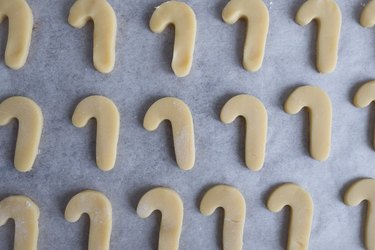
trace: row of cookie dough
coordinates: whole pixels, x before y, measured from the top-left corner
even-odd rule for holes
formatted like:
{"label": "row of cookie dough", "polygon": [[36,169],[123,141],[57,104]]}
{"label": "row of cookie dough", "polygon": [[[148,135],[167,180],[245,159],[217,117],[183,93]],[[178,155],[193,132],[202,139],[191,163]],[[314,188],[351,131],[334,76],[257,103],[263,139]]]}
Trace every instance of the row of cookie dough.
{"label": "row of cookie dough", "polygon": [[[286,206],[290,207],[291,211],[287,250],[299,249],[303,250],[308,249],[311,228],[313,221],[313,201],[309,193],[296,184],[288,183],[279,186],[272,192],[267,201],[267,208],[273,212],[279,212]],[[200,204],[200,210],[203,215],[208,216],[212,215],[217,208],[224,208],[223,236],[223,250],[241,250],[243,246],[243,234],[246,215],[246,202],[240,191],[232,186],[224,185],[216,185],[208,190],[204,195]],[[138,217],[147,218],[156,210],[160,211],[162,215],[159,236],[158,250],[178,250],[183,221],[183,202],[178,193],[171,189],[163,187],[158,187],[152,189],[143,195],[138,204],[137,209]],[[96,249],[109,250],[112,227],[112,206],[108,198],[98,191],[87,190],[77,194],[69,201],[65,210],[65,217],[68,222],[77,222],[83,214],[88,214],[90,219],[88,250]],[[39,227],[39,208],[30,198],[23,196],[10,196],[0,201],[0,225],[4,225],[9,219],[13,219],[15,223],[14,250],[36,250],[37,246]],[[375,200],[375,179],[362,179],[351,185],[344,195],[344,202],[348,205],[355,206],[365,200],[369,203],[367,211],[367,223],[365,231],[365,243],[368,250],[375,250],[375,240],[373,236],[375,232],[375,212],[372,204]]]}
{"label": "row of cookie dough", "polygon": [[[105,0],[77,0],[70,9],[68,20],[73,27],[82,28],[91,19],[94,23],[93,62],[97,70],[103,73],[108,73],[113,70],[115,62],[115,53],[117,24],[115,12],[109,3]],[[196,33],[196,17],[194,11],[187,4],[176,1],[168,1],[156,7],[150,21],[150,28],[153,32],[160,33],[170,24],[175,27],[175,38],[172,64],[172,68],[175,74],[180,77],[188,75],[192,65]],[[298,24],[307,26],[313,19],[319,23],[317,41],[317,68],[319,72],[324,73],[332,72],[336,66],[341,24],[341,10],[334,0],[307,0],[300,8],[297,13],[295,19]],[[261,68],[263,60],[269,25],[269,15],[267,7],[262,0],[230,0],[223,10],[222,15],[224,21],[230,25],[241,19],[247,20],[248,24],[243,54],[243,65],[246,70],[256,71]],[[30,8],[25,0],[0,0],[0,13],[10,19],[8,42],[5,54],[5,61],[8,66],[14,69],[20,69],[25,63],[29,49],[33,23],[33,16]],[[370,27],[375,25],[375,1],[371,1],[363,10],[360,22],[363,27]]]}
{"label": "row of cookie dough", "polygon": [[[97,120],[96,147],[96,163],[101,170],[108,171],[114,167],[116,159],[120,125],[120,114],[115,104],[109,99],[103,96],[89,96],[81,101],[77,106],[72,117],[72,124],[79,128],[86,126],[87,122],[93,118]],[[190,170],[195,164],[195,143],[193,118],[189,108],[184,102],[179,99],[171,97],[166,97],[158,100],[150,106],[145,115],[143,125],[146,130],[151,131],[156,130],[161,122],[168,119],[171,123],[177,166],[184,170]],[[30,171],[37,155],[43,126],[43,117],[41,109],[35,102],[28,98],[19,96],[15,96],[4,100],[0,105],[0,125],[8,124],[15,117],[19,122],[19,127],[16,146],[14,164],[17,170],[23,172]],[[329,156],[331,141],[332,105],[329,96],[318,87],[306,85],[295,89],[286,100],[284,107],[285,111],[290,114],[295,114],[305,107],[310,111],[310,154],[315,160],[325,161]],[[253,96],[243,94],[232,97],[223,107],[220,116],[223,123],[230,123],[240,116],[246,120],[245,145],[245,160],[247,167],[257,172],[264,164],[267,135],[268,117],[266,109],[260,100]],[[355,106],[363,108],[375,100],[375,81],[370,81],[359,88],[353,100]]]}

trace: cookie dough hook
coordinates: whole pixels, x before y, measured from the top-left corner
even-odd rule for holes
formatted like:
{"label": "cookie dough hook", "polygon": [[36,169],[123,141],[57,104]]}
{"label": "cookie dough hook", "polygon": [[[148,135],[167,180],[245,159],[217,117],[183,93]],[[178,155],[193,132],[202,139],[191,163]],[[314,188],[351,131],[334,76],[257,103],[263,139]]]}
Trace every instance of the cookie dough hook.
{"label": "cookie dough hook", "polygon": [[267,204],[268,209],[273,212],[278,212],[282,210],[285,206],[290,206],[291,211],[290,216],[290,222],[288,240],[287,249],[290,250],[298,249],[303,250],[307,250],[308,248],[309,241],[313,216],[313,201],[310,195],[298,185],[289,183],[278,186],[278,188],[272,192],[268,199]]}
{"label": "cookie dough hook", "polygon": [[194,166],[195,158],[195,151],[194,132],[193,119],[188,106],[184,102],[179,99],[171,97],[166,97],[154,102],[145,114],[143,125],[146,130],[151,131],[156,130],[160,123],[165,120],[169,120],[171,123],[173,134],[174,146],[177,164],[182,170],[190,170]]}
{"label": "cookie dough hook", "polygon": [[203,215],[208,216],[212,215],[218,207],[224,208],[223,242],[223,250],[242,250],[243,244],[243,234],[244,226],[246,215],[246,203],[244,198],[239,190],[233,187],[225,185],[216,185],[207,191],[203,197],[200,206],[200,210]]}
{"label": "cookie dough hook", "polygon": [[318,25],[317,43],[316,47],[317,57],[317,68],[320,73],[329,73],[334,71],[337,62],[341,23],[341,12],[339,7],[334,0],[307,0],[300,8],[297,13],[295,19],[298,24],[304,26],[308,24],[315,19]]}
{"label": "cookie dough hook", "polygon": [[259,171],[262,167],[264,162],[265,154],[267,131],[267,112],[262,102],[255,97],[249,95],[241,94],[230,99],[223,107],[220,115],[221,121],[228,124],[232,122],[239,116],[245,117],[246,127],[245,152],[246,166],[254,171]]}
{"label": "cookie dough hook", "polygon": [[368,202],[367,211],[366,225],[365,230],[365,244],[367,250],[375,250],[375,241],[374,237],[375,231],[375,213],[374,209],[375,195],[375,179],[362,179],[357,181],[349,187],[344,196],[344,200],[345,204],[352,206],[358,206],[361,202],[366,200]]}
{"label": "cookie dough hook", "polygon": [[294,90],[290,95],[284,105],[284,110],[290,114],[296,114],[303,108],[308,108],[310,116],[310,153],[313,158],[320,161],[325,161],[329,156],[331,140],[332,109],[332,105],[328,95],[318,87],[312,86],[302,86]]}
{"label": "cookie dough hook", "polygon": [[89,96],[80,102],[77,106],[73,114],[72,121],[73,125],[79,128],[84,127],[91,118],[95,118],[97,123],[96,146],[96,162],[99,168],[103,171],[109,171],[114,167],[116,159],[117,149],[117,144],[119,135],[120,119],[120,115],[116,106],[111,100],[103,96]]}
{"label": "cookie dough hook", "polygon": [[[371,104],[371,103],[375,101],[375,81],[369,81],[361,86],[357,91],[354,97],[353,102],[354,105],[359,108],[364,108]],[[373,146],[375,149],[375,136],[373,139]]]}
{"label": "cookie dough hook", "polygon": [[39,150],[39,145],[43,127],[43,115],[39,106],[32,100],[28,98],[19,96],[14,96],[3,101],[0,105],[0,126],[6,125],[13,119],[18,119],[18,132],[15,152],[14,163],[16,169],[21,172],[26,172],[31,170]]}
{"label": "cookie dough hook", "polygon": [[174,52],[173,50],[172,68],[176,76],[183,77],[189,74],[192,64],[195,44],[196,30],[196,19],[195,14],[191,7],[184,3],[172,0],[164,3],[157,7],[152,15],[149,26],[151,30],[156,33],[161,33],[170,24],[174,25],[175,31]]}
{"label": "cookie dough hook", "polygon": [[28,4],[25,0],[0,0],[0,23],[7,17],[9,21],[8,39],[5,52],[5,62],[7,66],[13,69],[19,69],[25,65],[29,52],[30,45],[33,26],[33,18],[32,11]]}
{"label": "cookie dough hook", "polygon": [[116,40],[117,24],[115,12],[109,3],[105,0],[77,0],[73,5],[70,10],[68,21],[70,25],[76,28],[82,28],[91,18],[94,24],[93,62],[96,69],[102,73],[109,73],[113,70],[115,62],[115,50]]}
{"label": "cookie dough hook", "polygon": [[29,198],[25,196],[17,195],[15,196],[10,196],[4,199],[0,203],[0,226],[2,226],[10,219],[14,219],[15,225],[14,250],[37,250],[37,244],[38,240],[39,230],[38,222],[40,214],[38,206]]}
{"label": "cookie dough hook", "polygon": [[65,213],[65,219],[70,222],[75,222],[79,220],[82,214],[87,213],[90,219],[90,226],[89,235],[88,250],[94,250],[98,249],[103,250],[110,250],[110,239],[112,227],[112,207],[110,202],[107,197],[103,194],[99,192],[90,190],[86,190],[75,195],[69,202],[66,208]]}
{"label": "cookie dough hook", "polygon": [[228,24],[234,24],[240,19],[247,21],[247,28],[243,54],[243,65],[246,70],[254,72],[258,71],[262,66],[269,25],[269,13],[267,7],[262,0],[230,0],[223,10],[222,15],[223,20]]}
{"label": "cookie dough hook", "polygon": [[168,188],[158,187],[151,190],[144,194],[138,204],[137,208],[137,212],[138,216],[142,218],[146,218],[150,216],[153,211],[158,210],[162,213],[160,229],[158,250],[178,250],[179,246],[179,241],[182,228],[183,216],[183,203],[180,197],[174,190]]}

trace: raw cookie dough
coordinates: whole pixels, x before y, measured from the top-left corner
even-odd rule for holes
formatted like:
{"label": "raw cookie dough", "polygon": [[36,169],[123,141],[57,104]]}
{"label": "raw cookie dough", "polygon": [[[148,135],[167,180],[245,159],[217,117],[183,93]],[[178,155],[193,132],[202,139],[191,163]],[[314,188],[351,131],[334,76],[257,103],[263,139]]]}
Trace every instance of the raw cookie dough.
{"label": "raw cookie dough", "polygon": [[291,211],[290,214],[290,221],[289,230],[287,250],[307,250],[308,248],[312,222],[313,216],[313,201],[309,193],[308,193],[299,186],[295,184],[291,183],[286,184],[280,185],[277,189],[272,192],[268,199],[267,204],[268,209],[274,212],[278,212],[282,210],[285,206],[290,206]]}
{"label": "raw cookie dough", "polygon": [[224,208],[223,242],[223,250],[242,250],[243,244],[243,234],[244,226],[246,215],[246,203],[244,198],[239,190],[233,187],[225,185],[216,185],[207,191],[203,197],[200,206],[200,210],[203,215],[208,216],[213,214],[218,207]]}
{"label": "raw cookie dough", "polygon": [[302,86],[294,90],[285,103],[284,108],[285,111],[290,114],[297,114],[301,109],[306,107],[309,111],[310,117],[310,153],[313,158],[320,161],[325,161],[328,157],[330,152],[331,136],[332,112],[332,105],[328,95],[318,87],[314,86]]}
{"label": "raw cookie dough", "polygon": [[232,122],[239,116],[244,117],[246,122],[245,158],[247,167],[255,171],[257,171],[261,169],[264,163],[267,133],[267,112],[261,101],[255,97],[243,94],[242,95],[238,95],[230,99],[223,107],[220,115],[221,121],[228,124]]}
{"label": "raw cookie dough", "polygon": [[0,126],[6,125],[14,118],[18,120],[18,132],[15,152],[14,163],[16,169],[21,172],[26,172],[31,170],[37,155],[43,127],[43,115],[39,106],[32,100],[28,98],[19,96],[14,96],[3,101],[0,105]]}
{"label": "raw cookie dough", "polygon": [[267,37],[269,24],[269,13],[267,7],[262,0],[230,0],[223,10],[222,17],[225,22],[232,25],[240,19],[244,19],[247,23],[246,39],[245,39],[243,55],[243,65],[246,70],[254,72],[259,70],[262,65]]}
{"label": "raw cookie dough", "polygon": [[334,0],[307,0],[300,8],[297,13],[295,19],[298,24],[304,26],[310,23],[314,18],[317,22],[318,28],[316,51],[317,55],[317,68],[320,73],[331,73],[336,67],[341,25],[341,12],[339,7]]}
{"label": "raw cookie dough", "polygon": [[108,73],[113,70],[115,62],[115,50],[116,40],[117,24],[115,12],[109,3],[105,0],[77,0],[70,9],[68,20],[69,24],[76,28],[82,28],[90,19],[94,22],[93,62],[96,69],[102,73]]}
{"label": "raw cookie dough", "polygon": [[180,197],[174,190],[167,188],[162,187],[158,187],[151,190],[144,194],[138,204],[137,208],[137,212],[138,216],[142,218],[146,218],[150,216],[153,211],[158,210],[162,213],[161,222],[159,236],[159,241],[158,250],[178,250],[179,246],[179,241],[182,228],[183,216],[183,203]]}
{"label": "raw cookie dough", "polygon": [[173,50],[172,68],[176,76],[183,77],[189,74],[192,64],[195,43],[196,31],[196,19],[195,14],[191,7],[182,2],[174,1],[168,1],[155,8],[150,21],[150,29],[156,33],[161,33],[170,24],[174,25],[175,31],[174,52]]}
{"label": "raw cookie dough", "polygon": [[32,11],[28,4],[25,0],[0,0],[0,22],[2,22],[7,16],[9,23],[8,39],[5,52],[5,62],[7,66],[13,69],[19,69],[24,66],[28,56],[31,40],[32,31],[33,27],[33,18]]}
{"label": "raw cookie dough", "polygon": [[14,196],[10,196],[4,199],[0,203],[0,226],[6,224],[9,219],[13,219],[15,224],[14,250],[37,250],[37,246],[39,230],[38,222],[40,213],[37,205],[29,198],[25,196],[19,195]]}
{"label": "raw cookie dough", "polygon": [[[375,81],[369,81],[361,86],[356,93],[353,100],[354,105],[359,108],[363,108],[368,106],[369,105],[374,101],[375,101]],[[373,146],[375,149],[375,136],[373,139]]]}
{"label": "raw cookie dough", "polygon": [[194,133],[193,118],[188,106],[182,101],[176,98],[170,97],[166,97],[160,99],[153,104],[151,106],[145,114],[143,125],[146,130],[151,131],[156,130],[160,123],[165,120],[169,120],[171,123],[173,134],[174,146],[177,164],[182,170],[190,170],[194,166],[195,158],[195,150]]}
{"label": "raw cookie dough", "polygon": [[356,206],[360,204],[364,200],[368,202],[367,211],[366,225],[364,235],[365,233],[365,245],[367,250],[375,250],[375,237],[374,239],[375,232],[375,213],[374,209],[375,195],[375,179],[362,179],[357,181],[349,187],[344,196],[344,202],[348,205],[352,206]]}
{"label": "raw cookie dough", "polygon": [[371,0],[367,3],[363,10],[361,14],[360,20],[360,24],[364,27],[369,28],[374,26],[375,24],[375,14],[374,16],[375,10],[375,1]]}
{"label": "raw cookie dough", "polygon": [[109,99],[103,96],[89,96],[80,102],[75,109],[72,119],[73,125],[79,128],[84,127],[91,118],[95,118],[97,123],[96,146],[96,162],[99,168],[103,171],[109,171],[114,167],[116,159],[118,138],[119,137],[120,115],[116,105]]}
{"label": "raw cookie dough", "polygon": [[88,250],[110,250],[110,239],[112,227],[112,207],[110,202],[107,197],[103,194],[99,192],[90,190],[86,190],[79,193],[72,198],[69,202],[66,208],[65,213],[65,219],[70,222],[75,222],[79,220],[82,214],[87,213],[90,219],[90,226],[89,235]]}

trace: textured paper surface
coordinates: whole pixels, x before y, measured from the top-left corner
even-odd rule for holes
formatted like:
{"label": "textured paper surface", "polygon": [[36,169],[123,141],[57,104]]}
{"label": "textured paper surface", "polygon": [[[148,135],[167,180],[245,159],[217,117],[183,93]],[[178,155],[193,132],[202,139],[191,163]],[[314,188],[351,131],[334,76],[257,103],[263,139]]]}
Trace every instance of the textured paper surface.
{"label": "textured paper surface", "polygon": [[[345,186],[360,177],[375,177],[375,152],[372,147],[374,108],[358,109],[351,104],[354,93],[362,83],[375,78],[375,30],[362,28],[358,23],[362,2],[355,0],[342,0],[338,2],[342,10],[343,20],[338,63],[335,72],[321,76],[315,69],[315,25],[301,27],[294,22],[294,15],[303,1],[266,1],[270,14],[270,27],[263,66],[258,73],[247,72],[242,67],[242,53],[245,24],[226,25],[221,18],[221,12],[227,1],[221,0],[205,1],[191,0],[187,2],[196,12],[198,22],[196,46],[191,74],[184,78],[176,78],[170,67],[173,42],[173,29],[156,35],[149,30],[148,23],[154,8],[163,2],[152,0],[110,1],[117,14],[118,28],[116,63],[114,71],[107,76],[97,72],[92,65],[92,25],[79,29],[72,28],[66,20],[73,1],[52,0],[47,3],[41,0],[29,1],[35,18],[30,54],[25,67],[18,71],[7,69],[3,61],[7,27],[6,23],[0,26],[0,99],[15,95],[25,95],[35,100],[42,108],[45,120],[40,149],[33,171],[26,174],[17,172],[12,165],[17,127],[15,122],[0,128],[0,199],[12,194],[26,194],[39,205],[41,211],[39,249],[87,249],[88,218],[73,224],[64,220],[63,213],[70,198],[81,190],[95,189],[105,193],[112,202],[114,219],[111,245],[112,249],[156,249],[160,218],[156,214],[146,220],[137,217],[135,208],[142,195],[152,187],[167,186],[176,190],[184,200],[185,214],[179,249],[221,249],[221,224],[219,212],[207,218],[199,213],[199,204],[204,192],[214,184],[230,184],[242,191],[247,203],[247,215],[244,233],[244,249],[283,249],[286,245],[288,211],[275,214],[266,209],[265,202],[271,190],[278,184],[291,181],[299,184],[312,194],[315,210],[310,245],[310,249],[363,249],[361,224],[364,210],[360,207],[348,207],[341,201]],[[81,99],[93,94],[105,95],[116,103],[121,113],[121,126],[116,167],[106,174],[98,169],[95,162],[95,122],[80,130],[71,124],[72,111]],[[330,95],[333,107],[332,149],[329,159],[323,163],[313,160],[308,153],[308,115],[300,113],[293,116],[283,112],[283,103],[294,88],[304,84],[318,85]],[[147,132],[142,126],[144,114],[153,102],[164,96],[178,97],[188,104],[193,115],[196,139],[196,166],[186,173],[178,168],[174,159],[171,130],[165,122],[154,132]],[[244,123],[239,120],[227,126],[219,121],[220,109],[229,98],[240,93],[252,94],[263,102],[268,111],[269,125],[265,164],[260,172],[252,172],[244,165]],[[13,227],[9,224],[0,228],[0,249],[12,249]]]}

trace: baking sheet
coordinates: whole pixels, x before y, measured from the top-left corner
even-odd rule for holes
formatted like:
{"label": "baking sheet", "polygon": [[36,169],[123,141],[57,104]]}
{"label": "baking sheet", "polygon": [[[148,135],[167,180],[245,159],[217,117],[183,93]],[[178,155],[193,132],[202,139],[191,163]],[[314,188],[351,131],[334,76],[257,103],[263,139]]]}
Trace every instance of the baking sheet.
{"label": "baking sheet", "polygon": [[[227,0],[206,1],[186,0],[196,13],[198,26],[194,63],[190,75],[184,78],[176,78],[170,68],[173,43],[173,29],[156,35],[149,30],[148,23],[154,8],[163,2],[159,0],[110,0],[117,14],[118,29],[115,70],[107,76],[94,70],[92,63],[92,24],[80,29],[71,28],[66,20],[73,0],[28,0],[34,14],[35,24],[29,58],[24,68],[16,72],[0,63],[0,99],[15,95],[25,95],[35,100],[42,108],[45,120],[39,155],[32,172],[26,174],[17,172],[12,165],[17,127],[16,123],[0,128],[0,199],[12,194],[26,194],[39,205],[41,211],[39,249],[87,249],[88,218],[84,218],[73,224],[64,220],[63,213],[68,201],[75,194],[84,189],[94,189],[104,192],[112,202],[114,219],[111,243],[111,249],[157,249],[160,216],[156,214],[144,220],[137,217],[135,209],[140,197],[152,187],[167,186],[176,190],[184,200],[185,212],[180,249],[220,249],[222,225],[220,211],[209,217],[202,216],[198,209],[202,194],[214,184],[224,183],[236,186],[244,194],[247,204],[247,214],[244,235],[244,249],[284,249],[287,240],[288,210],[275,214],[266,209],[265,202],[271,190],[283,182],[296,182],[309,191],[314,200],[315,210],[309,249],[363,249],[363,207],[346,207],[342,201],[342,195],[348,184],[361,177],[375,177],[375,153],[372,147],[374,108],[357,109],[350,102],[359,85],[375,77],[375,30],[362,28],[358,23],[360,12],[365,2],[354,0],[338,0],[343,16],[338,65],[333,74],[319,75],[315,69],[315,25],[300,27],[292,20],[302,1],[266,1],[270,14],[270,27],[263,67],[258,73],[250,73],[244,70],[241,63],[245,24],[226,25],[220,17]],[[95,165],[95,122],[82,129],[75,128],[71,123],[72,112],[80,100],[92,94],[106,95],[116,103],[121,113],[121,128],[116,167],[110,172],[101,172]],[[330,95],[333,105],[332,149],[329,159],[322,163],[310,158],[308,152],[308,114],[287,115],[281,106],[293,89],[304,84],[318,85]],[[183,172],[175,164],[171,131],[166,122],[154,133],[143,130],[142,123],[145,112],[154,101],[165,96],[179,97],[188,104],[193,114],[196,143],[196,164],[192,171]],[[224,103],[231,97],[240,93],[251,94],[261,99],[268,111],[269,121],[266,161],[263,169],[256,173],[247,169],[244,163],[244,122],[239,119],[229,126],[220,122],[219,113]],[[10,223],[0,228],[0,249],[12,249],[14,227]],[[0,57],[3,61],[7,30],[7,22],[0,27]]]}

